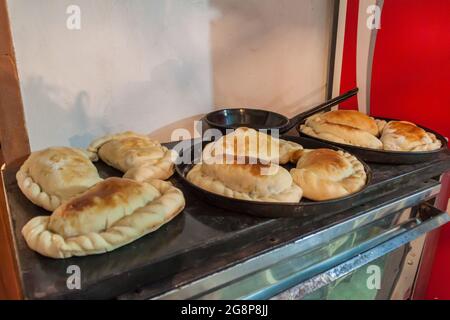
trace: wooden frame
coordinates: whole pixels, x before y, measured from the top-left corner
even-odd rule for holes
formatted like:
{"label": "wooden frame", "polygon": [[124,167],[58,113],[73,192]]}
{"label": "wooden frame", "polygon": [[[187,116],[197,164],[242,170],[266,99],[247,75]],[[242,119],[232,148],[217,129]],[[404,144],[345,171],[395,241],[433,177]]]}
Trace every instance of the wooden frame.
{"label": "wooden frame", "polygon": [[[4,165],[3,162],[7,164],[18,158],[28,155],[30,151],[28,135],[26,128],[18,75],[7,8],[6,0],[0,0],[0,141],[2,154],[0,154],[0,166],[3,170]],[[0,265],[0,299],[20,299],[22,296],[21,289],[14,252],[13,243],[11,237],[11,227],[9,221],[7,210],[7,204],[3,186],[3,182],[0,178],[0,258],[2,262]]]}
{"label": "wooden frame", "polygon": [[13,46],[8,14],[6,0],[0,0],[0,141],[2,148],[4,160],[7,164],[14,160],[29,154],[30,150],[28,135],[25,123],[24,112],[14,51]]}

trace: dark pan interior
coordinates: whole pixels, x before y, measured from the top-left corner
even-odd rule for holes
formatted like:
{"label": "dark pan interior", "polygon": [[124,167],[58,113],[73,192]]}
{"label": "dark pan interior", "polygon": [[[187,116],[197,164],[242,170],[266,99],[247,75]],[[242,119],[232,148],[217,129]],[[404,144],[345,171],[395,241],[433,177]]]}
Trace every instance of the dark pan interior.
{"label": "dark pan interior", "polygon": [[[301,136],[342,148],[368,162],[390,164],[412,164],[431,160],[437,156],[437,154],[447,151],[447,140],[440,134],[432,130],[417,124],[416,125],[428,132],[435,134],[436,138],[440,140],[443,146],[439,149],[430,151],[408,152],[394,151],[379,150],[368,148],[360,147],[334,142],[311,136],[300,131],[300,127],[307,120],[305,119],[296,129]],[[400,121],[396,119],[376,117],[378,119],[388,121]]]}
{"label": "dark pan interior", "polygon": [[[213,205],[234,211],[253,215],[273,218],[280,217],[304,217],[312,215],[337,213],[348,209],[358,202],[363,202],[364,191],[371,182],[372,173],[370,167],[361,160],[365,168],[367,176],[367,182],[365,187],[356,193],[348,196],[333,200],[323,201],[311,201],[304,198],[298,203],[280,203],[251,201],[236,199],[223,196],[204,190],[188,181],[186,177],[189,172],[200,158],[203,147],[210,142],[203,142],[201,146],[198,144],[191,147],[180,152],[180,158],[186,157],[185,162],[181,161],[177,161],[176,170],[184,185],[195,192],[206,201]],[[335,150],[343,150],[328,144],[305,138],[289,136],[284,136],[283,139],[299,143],[305,148],[309,149],[324,148],[329,148]],[[294,165],[283,165],[286,169],[290,170]],[[186,156],[185,152],[191,153]]]}
{"label": "dark pan interior", "polygon": [[288,124],[289,120],[283,115],[274,112],[263,110],[242,108],[240,109],[224,109],[212,112],[206,115],[205,119],[208,124],[213,127],[224,128],[229,128],[248,127],[258,129],[275,129],[280,128]]}

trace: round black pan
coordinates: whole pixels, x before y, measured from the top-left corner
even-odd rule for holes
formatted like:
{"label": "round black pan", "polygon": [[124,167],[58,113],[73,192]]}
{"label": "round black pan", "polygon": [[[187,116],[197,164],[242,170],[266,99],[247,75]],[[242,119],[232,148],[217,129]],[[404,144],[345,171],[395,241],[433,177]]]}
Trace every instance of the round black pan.
{"label": "round black pan", "polygon": [[[372,175],[370,167],[362,161],[367,175],[367,182],[365,187],[356,193],[345,197],[334,200],[322,201],[310,201],[304,198],[298,203],[282,203],[251,201],[230,198],[207,191],[193,184],[186,179],[187,173],[194,167],[193,161],[197,162],[201,155],[201,151],[208,142],[202,142],[202,148],[193,146],[180,152],[180,159],[183,159],[183,153],[187,151],[190,152],[190,159],[189,163],[183,163],[177,160],[176,170],[184,186],[192,190],[208,203],[235,212],[245,213],[256,216],[272,218],[283,217],[305,217],[314,215],[339,213],[352,207],[356,199],[363,197],[363,192],[370,183]],[[283,139],[299,143],[306,149],[327,148],[335,150],[343,150],[338,147],[314,140],[300,137],[286,136]],[[283,166],[289,170],[293,165]]]}
{"label": "round black pan", "polygon": [[355,88],[339,96],[325,102],[290,119],[278,113],[265,110],[245,108],[227,109],[218,110],[207,114],[203,119],[207,123],[209,127],[219,129],[225,134],[227,129],[235,129],[239,127],[247,127],[255,129],[271,130],[278,129],[280,134],[285,133],[296,126],[310,116],[314,114],[330,108],[344,101],[357,94],[359,88]]}
{"label": "round black pan", "polygon": [[[438,154],[447,150],[447,140],[440,134],[428,128],[418,125],[420,127],[426,131],[435,134],[436,138],[440,140],[442,144],[441,148],[436,150],[428,151],[407,152],[393,151],[379,150],[338,143],[315,137],[311,136],[300,131],[300,127],[306,120],[305,118],[296,128],[300,135],[312,139],[339,147],[346,150],[351,153],[368,162],[390,164],[411,164],[429,161],[435,158]],[[377,119],[388,121],[399,121],[396,119],[384,118],[378,117]]]}

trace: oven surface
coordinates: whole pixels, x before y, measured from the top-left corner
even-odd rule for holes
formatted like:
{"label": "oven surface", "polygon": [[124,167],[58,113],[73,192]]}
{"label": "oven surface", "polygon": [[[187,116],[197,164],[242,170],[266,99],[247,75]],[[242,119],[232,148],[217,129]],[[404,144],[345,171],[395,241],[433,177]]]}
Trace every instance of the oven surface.
{"label": "oven surface", "polygon": [[[184,191],[187,202],[186,207],[181,215],[157,231],[115,251],[95,256],[70,258],[65,260],[55,260],[43,257],[28,248],[20,232],[24,224],[33,216],[49,214],[27,201],[18,188],[14,177],[21,161],[7,167],[3,173],[18,264],[25,298],[33,299],[58,298],[115,298],[126,299],[223,297],[244,298],[271,297],[325,272],[373,248],[377,248],[385,242],[410,231],[416,238],[446,222],[448,216],[442,213],[434,215],[431,219],[415,225],[412,220],[403,224],[396,217],[403,210],[414,207],[436,195],[441,185],[435,178],[450,169],[450,155],[448,151],[429,163],[396,166],[369,164],[373,172],[372,184],[368,187],[380,190],[378,196],[341,213],[306,219],[285,218],[281,219],[264,219],[226,211],[205,203],[194,194],[183,188],[176,175],[170,180]],[[244,292],[226,289],[233,281],[249,279],[249,275],[258,277],[261,288],[249,288]],[[81,269],[81,290],[72,290],[67,287],[68,269],[73,264]],[[273,269],[272,276],[278,286],[267,287],[264,283],[264,278],[257,273]],[[99,173],[104,176],[119,175],[117,171],[98,162]],[[314,259],[307,259],[311,265],[302,262],[304,252],[317,253]],[[290,270],[288,266],[300,266],[306,270]],[[281,264],[283,271],[276,271],[279,261],[287,262]],[[413,239],[409,237],[399,242],[409,243]],[[364,262],[353,263],[353,269]]]}

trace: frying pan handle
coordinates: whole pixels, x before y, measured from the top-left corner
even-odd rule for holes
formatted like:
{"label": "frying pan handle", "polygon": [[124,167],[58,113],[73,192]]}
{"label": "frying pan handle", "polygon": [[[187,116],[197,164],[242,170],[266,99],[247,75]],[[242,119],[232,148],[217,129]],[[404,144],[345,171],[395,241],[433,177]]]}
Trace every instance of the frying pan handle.
{"label": "frying pan handle", "polygon": [[354,96],[358,93],[359,89],[355,88],[343,94],[329,100],[311,109],[301,113],[295,116],[289,120],[289,124],[282,130],[287,131],[298,125],[302,120],[314,114],[318,113],[336,105]]}

